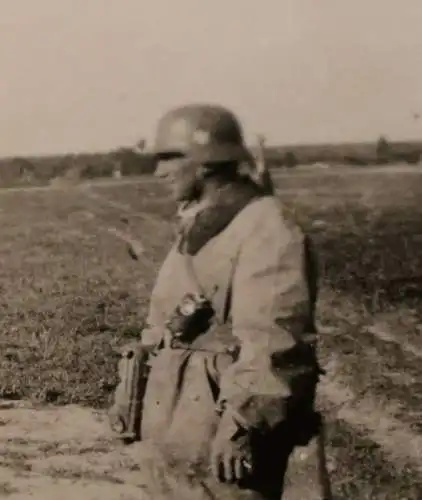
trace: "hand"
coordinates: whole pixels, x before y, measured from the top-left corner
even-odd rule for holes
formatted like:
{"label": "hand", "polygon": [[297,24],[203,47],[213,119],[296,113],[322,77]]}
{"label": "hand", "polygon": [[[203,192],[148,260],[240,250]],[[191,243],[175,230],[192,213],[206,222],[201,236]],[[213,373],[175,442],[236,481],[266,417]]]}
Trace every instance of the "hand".
{"label": "hand", "polygon": [[142,330],[141,337],[143,345],[148,346],[154,347],[159,345],[162,340],[165,333],[163,327],[152,326],[148,326]]}
{"label": "hand", "polygon": [[238,481],[251,474],[253,465],[249,434],[246,430],[242,429],[229,417],[222,417],[219,429],[211,446],[211,469],[213,474],[219,481],[230,482]]}

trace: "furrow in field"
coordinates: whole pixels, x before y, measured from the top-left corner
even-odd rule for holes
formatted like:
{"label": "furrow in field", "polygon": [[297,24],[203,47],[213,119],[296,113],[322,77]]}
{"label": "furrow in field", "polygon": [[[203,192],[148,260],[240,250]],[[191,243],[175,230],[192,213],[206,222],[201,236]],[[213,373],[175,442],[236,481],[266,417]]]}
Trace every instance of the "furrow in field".
{"label": "furrow in field", "polygon": [[370,391],[364,394],[355,391],[349,380],[341,376],[340,360],[333,356],[327,366],[331,376],[322,380],[319,389],[322,406],[327,408],[338,419],[344,421],[359,432],[365,432],[368,438],[379,445],[391,462],[403,466],[411,466],[422,475],[422,435],[412,430],[410,426],[394,417],[396,410],[395,405],[386,401],[381,401],[375,396],[371,395]]}

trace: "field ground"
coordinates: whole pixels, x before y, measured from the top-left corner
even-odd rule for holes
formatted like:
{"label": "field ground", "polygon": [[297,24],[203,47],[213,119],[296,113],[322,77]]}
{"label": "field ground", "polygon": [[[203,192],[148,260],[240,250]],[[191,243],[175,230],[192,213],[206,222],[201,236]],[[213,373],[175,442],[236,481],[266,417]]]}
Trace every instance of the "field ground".
{"label": "field ground", "polygon": [[[136,458],[136,449],[116,449],[108,435],[103,414],[116,380],[114,347],[137,334],[141,326],[156,271],[172,239],[171,217],[174,207],[167,201],[164,189],[151,178],[132,183],[117,182],[35,190],[0,190],[0,402],[0,495],[14,500],[30,498],[142,499],[142,480]],[[277,174],[277,182],[287,207],[314,236],[320,252],[323,286],[319,307],[321,338],[320,358],[328,373],[320,387],[320,405],[327,415],[327,451],[337,499],[414,500],[422,498],[422,394],[421,368],[422,348],[422,172],[397,170],[345,173],[321,170],[316,173]],[[128,233],[142,242],[143,256],[138,262],[130,259],[122,239]]]}

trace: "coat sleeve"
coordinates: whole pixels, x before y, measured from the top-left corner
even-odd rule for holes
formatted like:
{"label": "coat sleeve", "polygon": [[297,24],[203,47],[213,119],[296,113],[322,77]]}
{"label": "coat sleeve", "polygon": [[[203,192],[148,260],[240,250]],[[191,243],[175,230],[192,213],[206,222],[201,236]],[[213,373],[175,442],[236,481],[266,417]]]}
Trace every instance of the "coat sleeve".
{"label": "coat sleeve", "polygon": [[271,428],[285,418],[287,401],[295,397],[295,380],[310,370],[309,364],[298,353],[298,346],[312,343],[315,339],[315,333],[309,331],[310,317],[313,313],[316,283],[312,284],[317,278],[309,275],[310,268],[306,261],[308,252],[305,237],[300,229],[284,217],[280,206],[272,204],[267,211],[251,228],[250,234],[242,246],[233,279],[231,312],[233,333],[240,341],[240,353],[237,361],[221,374],[219,404],[224,413],[229,414],[241,425],[247,428]]}

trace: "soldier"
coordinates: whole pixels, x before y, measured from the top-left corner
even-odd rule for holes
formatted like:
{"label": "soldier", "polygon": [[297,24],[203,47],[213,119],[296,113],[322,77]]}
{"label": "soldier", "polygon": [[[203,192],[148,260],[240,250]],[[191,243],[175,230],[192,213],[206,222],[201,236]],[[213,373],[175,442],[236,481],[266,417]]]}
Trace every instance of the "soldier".
{"label": "soldier", "polygon": [[317,280],[310,241],[290,218],[286,217],[282,205],[270,186],[268,172],[258,177],[241,173],[241,165],[253,163],[245,144],[241,127],[233,113],[222,107],[211,105],[188,105],[171,110],[159,121],[156,140],[157,176],[167,181],[179,206],[180,231],[160,271],[151,297],[147,325],[136,348],[127,350],[120,363],[121,382],[117,389],[112,413],[121,426],[121,431],[142,439],[138,449],[147,490],[154,499],[191,499],[269,500],[282,498],[303,500],[330,498],[317,444],[321,431],[321,417],[314,409],[315,388],[321,372],[316,357],[316,332],[314,322]]}

